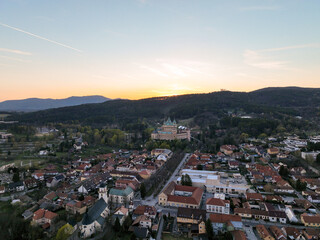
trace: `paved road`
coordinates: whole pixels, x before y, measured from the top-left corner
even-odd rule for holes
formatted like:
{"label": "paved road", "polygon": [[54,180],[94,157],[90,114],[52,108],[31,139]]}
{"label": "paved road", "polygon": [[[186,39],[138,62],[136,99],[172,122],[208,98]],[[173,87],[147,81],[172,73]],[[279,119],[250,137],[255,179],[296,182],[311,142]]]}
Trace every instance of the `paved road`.
{"label": "paved road", "polygon": [[156,240],[161,240],[161,236],[163,227],[163,218],[161,217],[158,230],[157,237],[156,235]]}
{"label": "paved road", "polygon": [[174,181],[177,177],[176,175],[177,175],[182,168],[183,166],[189,158],[191,154],[190,153],[186,153],[185,155],[178,166],[175,170],[172,175],[163,188],[160,192],[159,194],[165,189],[170,182]]}

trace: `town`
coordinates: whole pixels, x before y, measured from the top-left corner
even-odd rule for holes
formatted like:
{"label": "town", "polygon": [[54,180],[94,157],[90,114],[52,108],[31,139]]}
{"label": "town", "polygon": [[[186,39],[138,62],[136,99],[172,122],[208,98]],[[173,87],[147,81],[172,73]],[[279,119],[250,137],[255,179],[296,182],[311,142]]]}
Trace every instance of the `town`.
{"label": "town", "polygon": [[[99,153],[93,151],[83,135],[83,131],[59,130],[55,128],[43,127],[37,129],[38,139],[42,139],[44,145],[37,147],[37,141],[29,143],[28,154],[32,156],[23,160],[10,162],[12,155],[23,156],[18,147],[27,141],[16,141],[20,135],[6,130],[1,133],[1,153],[9,163],[1,165],[0,182],[0,211],[14,212],[36,237],[46,239],[210,239],[251,240],[320,239],[320,177],[319,170],[310,163],[320,163],[320,137],[316,135],[303,138],[294,135],[279,139],[275,137],[251,138],[247,137],[239,144],[222,144],[216,153],[202,152],[198,149],[188,152],[170,148],[170,143],[178,137],[182,141],[190,142],[190,129],[180,126],[169,118],[163,124],[157,132],[152,133],[153,141],[157,142],[157,134],[161,134],[161,143],[158,148],[143,147],[139,149],[109,148],[99,149]],[[52,161],[57,154],[67,157],[61,162]],[[97,132],[92,134],[102,142],[101,136]],[[120,134],[115,132],[112,138],[115,142]],[[129,136],[125,134],[124,141],[129,141]]]}

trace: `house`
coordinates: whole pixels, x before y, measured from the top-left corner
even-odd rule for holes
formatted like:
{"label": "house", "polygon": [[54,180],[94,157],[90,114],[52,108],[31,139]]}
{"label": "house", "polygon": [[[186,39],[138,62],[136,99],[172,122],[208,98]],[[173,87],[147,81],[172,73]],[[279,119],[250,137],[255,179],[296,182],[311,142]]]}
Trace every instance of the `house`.
{"label": "house", "polygon": [[320,229],[310,228],[308,228],[303,231],[303,236],[304,236],[306,240],[319,240],[320,238]]}
{"label": "house", "polygon": [[274,226],[270,226],[269,228],[271,232],[274,236],[276,240],[285,240],[287,239],[286,236],[282,230],[278,227],[273,225]]}
{"label": "house", "polygon": [[109,210],[107,202],[105,202],[104,198],[100,198],[94,205],[93,207],[89,209],[89,210],[84,216],[81,223],[80,228],[81,237],[84,238],[88,237],[97,232],[102,230],[105,220],[105,219],[109,214]]}
{"label": "house", "polygon": [[57,193],[53,191],[47,194],[43,197],[44,199],[51,202],[52,201],[54,201],[58,199],[59,197]]}
{"label": "house", "polygon": [[159,205],[165,206],[180,207],[195,208],[199,208],[203,194],[203,189],[197,187],[185,186],[179,185],[172,181],[167,186],[159,195],[158,198]]}
{"label": "house", "polygon": [[122,225],[125,219],[128,215],[129,213],[129,209],[124,207],[125,206],[120,206],[122,207],[117,208],[114,213],[112,217],[113,222],[115,222],[116,218],[118,218],[121,225]]}
{"label": "house", "polygon": [[167,149],[153,149],[151,152],[151,156],[156,157],[160,155],[163,155],[167,157],[168,158],[170,158],[172,156],[173,152],[171,150]]}
{"label": "house", "polygon": [[206,208],[207,212],[216,213],[229,214],[230,212],[230,201],[228,200],[224,200],[217,198],[208,198],[206,202]]}
{"label": "house", "polygon": [[32,178],[24,180],[24,184],[27,189],[29,189],[33,188],[38,187],[38,182],[35,178]]}
{"label": "house", "polygon": [[263,201],[263,197],[261,193],[246,193],[246,197],[247,201]]}
{"label": "house", "polygon": [[124,188],[126,189],[120,188],[111,188],[109,194],[109,195],[111,202],[116,203],[122,204],[124,203],[128,203],[132,200],[134,195],[134,191],[129,187]]}
{"label": "house", "polygon": [[286,213],[282,211],[269,211],[269,221],[274,222],[280,221],[278,222],[283,223],[285,224],[287,222]]}
{"label": "house", "polygon": [[8,188],[10,192],[14,191],[21,192],[19,191],[24,191],[25,187],[22,181],[18,181],[20,182],[9,183]]}
{"label": "house", "polygon": [[65,176],[62,174],[58,174],[60,175],[57,175],[49,179],[46,183],[47,187],[53,187],[57,186],[57,184],[65,179]]}
{"label": "house", "polygon": [[259,235],[262,240],[275,240],[274,236],[273,238],[272,236],[265,226],[263,225],[258,225],[257,224],[256,229]]}
{"label": "house", "polygon": [[270,155],[274,155],[275,156],[279,154],[279,148],[273,147],[272,148],[268,148],[267,151],[268,154]]}
{"label": "house", "polygon": [[231,232],[233,237],[233,240],[247,240],[247,236],[246,235],[243,231],[239,230],[236,230]]}
{"label": "house", "polygon": [[296,240],[305,240],[305,238],[303,236],[302,232],[297,229],[298,228],[290,227],[283,227],[282,229],[285,233],[287,237],[287,239]]}
{"label": "house", "polygon": [[182,232],[188,233],[189,236],[192,236],[206,233],[205,225],[206,217],[206,211],[204,210],[180,207],[178,208],[177,217],[177,222],[179,231]]}
{"label": "house", "polygon": [[134,191],[138,190],[138,189],[140,186],[140,182],[134,177],[124,177],[117,179],[115,183],[115,187],[118,188],[126,188],[127,186],[131,187]]}
{"label": "house", "polygon": [[32,224],[37,225],[42,225],[43,227],[47,225],[49,225],[50,226],[54,220],[54,219],[58,217],[58,214],[52,212],[48,210],[42,209],[40,209],[33,213],[33,215]]}
{"label": "house", "polygon": [[238,161],[229,161],[228,163],[229,169],[234,170],[235,170],[239,169],[239,165],[240,165]]}
{"label": "house", "polygon": [[301,215],[301,221],[305,226],[316,227],[320,227],[320,215],[309,215],[305,213],[304,213],[302,214]]}
{"label": "house", "polygon": [[141,171],[139,174],[143,179],[147,179],[150,178],[151,174],[150,175],[149,171],[145,170]]}
{"label": "house", "polygon": [[152,222],[151,218],[148,218],[150,217],[143,215],[138,216],[134,221],[133,220],[132,226],[138,226],[146,228],[151,228],[152,224]]}
{"label": "house", "polygon": [[243,227],[242,221],[241,217],[236,215],[222,214],[210,214],[209,217],[212,224],[212,226],[215,232],[221,231],[224,232],[225,230],[230,231],[237,230],[241,230]]}
{"label": "house", "polygon": [[157,209],[153,206],[143,205],[139,205],[138,207],[134,209],[132,218],[134,219],[138,216],[143,215],[147,216],[153,219],[155,219],[155,218],[157,214]]}
{"label": "house", "polygon": [[72,200],[70,201],[66,204],[65,208],[67,212],[71,212],[73,214],[82,214],[86,212],[87,208],[87,207],[84,203],[83,201]]}
{"label": "house", "polygon": [[97,185],[96,184],[95,182],[90,179],[83,181],[79,187],[78,190],[79,193],[87,194],[95,189]]}
{"label": "house", "polygon": [[220,151],[227,155],[232,155],[232,154],[236,149],[237,151],[237,147],[233,145],[223,145],[220,147]]}

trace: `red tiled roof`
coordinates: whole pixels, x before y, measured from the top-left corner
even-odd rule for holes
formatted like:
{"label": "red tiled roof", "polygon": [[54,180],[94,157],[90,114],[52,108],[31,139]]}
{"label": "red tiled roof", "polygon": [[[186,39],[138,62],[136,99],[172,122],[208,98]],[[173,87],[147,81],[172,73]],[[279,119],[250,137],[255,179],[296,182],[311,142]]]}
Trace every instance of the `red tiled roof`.
{"label": "red tiled roof", "polygon": [[209,198],[208,200],[207,198],[206,205],[212,205],[221,206],[225,206],[227,202],[228,204],[229,202],[228,200],[224,200],[217,198]]}
{"label": "red tiled roof", "polygon": [[227,214],[210,214],[210,220],[211,222],[220,223],[226,223],[230,221],[234,221],[241,222],[242,220],[242,218],[240,216]]}
{"label": "red tiled roof", "polygon": [[35,212],[34,213],[33,220],[37,220],[42,218],[51,219],[52,219],[58,216],[58,214],[52,212],[44,209],[40,209]]}

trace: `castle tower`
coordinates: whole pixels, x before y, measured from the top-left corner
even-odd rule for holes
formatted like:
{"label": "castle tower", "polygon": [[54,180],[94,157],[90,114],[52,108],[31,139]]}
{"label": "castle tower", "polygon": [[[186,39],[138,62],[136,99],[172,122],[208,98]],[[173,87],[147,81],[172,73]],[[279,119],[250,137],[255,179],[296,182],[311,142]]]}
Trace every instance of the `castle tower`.
{"label": "castle tower", "polygon": [[99,199],[102,198],[108,203],[108,194],[107,190],[108,190],[106,185],[103,183],[102,182],[99,186]]}

